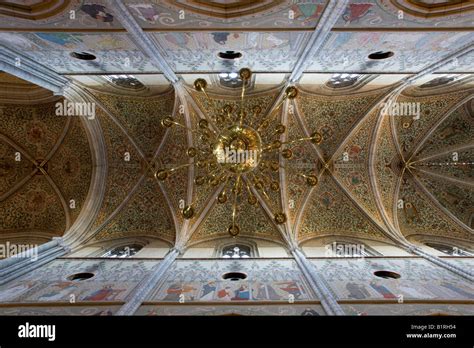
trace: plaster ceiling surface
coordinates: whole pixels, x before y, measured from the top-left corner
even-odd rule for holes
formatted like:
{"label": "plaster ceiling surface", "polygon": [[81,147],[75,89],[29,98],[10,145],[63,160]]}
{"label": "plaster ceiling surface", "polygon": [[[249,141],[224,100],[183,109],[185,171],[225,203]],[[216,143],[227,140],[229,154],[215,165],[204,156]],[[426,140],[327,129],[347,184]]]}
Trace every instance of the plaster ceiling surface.
{"label": "plaster ceiling surface", "polygon": [[[474,65],[472,51],[444,64],[436,73],[459,73],[464,79],[427,89],[417,85],[405,88],[394,101],[419,104],[421,118],[382,116],[381,105],[403,78],[420,71],[473,41],[473,12],[468,1],[454,8],[445,3],[445,15],[421,1],[351,1],[316,54],[304,55],[327,1],[296,4],[291,1],[265,1],[254,3],[243,1],[127,1],[123,3],[165,63],[179,78],[178,88],[165,80],[166,73],[118,20],[117,9],[107,1],[65,1],[55,4],[63,9],[36,20],[9,16],[0,11],[0,43],[71,79],[93,99],[106,150],[105,158],[92,158],[82,119],[54,116],[55,96],[43,89],[4,73],[0,74],[0,165],[0,196],[1,238],[35,238],[42,240],[65,233],[78,216],[87,197],[97,198],[89,188],[94,168],[106,166],[102,203],[86,237],[93,242],[136,237],[158,238],[169,244],[186,245],[226,238],[232,210],[232,202],[220,203],[216,201],[221,186],[197,186],[193,180],[207,171],[194,165],[180,169],[166,180],[158,181],[153,174],[160,169],[190,164],[186,150],[202,141],[194,133],[181,127],[163,128],[162,121],[167,117],[195,129],[200,118],[213,119],[225,105],[240,109],[240,88],[225,87],[219,80],[219,73],[249,67],[254,73],[241,108],[250,116],[258,105],[266,113],[275,106],[289,77],[305,56],[306,67],[295,98],[286,102],[274,119],[285,126],[288,139],[306,137],[314,131],[322,134],[322,143],[301,142],[292,147],[293,159],[272,158],[284,168],[267,179],[280,183],[278,190],[268,192],[255,206],[239,204],[240,238],[255,238],[282,243],[300,244],[315,238],[348,237],[392,243],[421,237],[474,242],[473,147],[473,91],[471,75]],[[361,83],[342,89],[331,89],[325,84],[333,73],[359,73]],[[115,85],[106,79],[112,75],[132,76],[143,84],[143,89]],[[207,79],[209,98],[192,88],[194,79]],[[182,218],[182,202],[192,202],[196,214],[190,219]],[[366,58],[375,51],[393,51],[393,57],[377,61]],[[241,51],[242,57],[233,61],[218,58],[219,52]],[[94,54],[97,60],[79,61],[69,54],[76,51]],[[274,223],[274,211],[284,211],[288,219],[283,225]],[[302,175],[314,174],[318,179],[317,186],[309,186]],[[67,208],[70,198],[78,202],[75,209]],[[22,161],[15,162],[15,152],[22,153]],[[249,194],[246,190],[238,200],[246,201]],[[427,81],[443,75],[425,75]]]}

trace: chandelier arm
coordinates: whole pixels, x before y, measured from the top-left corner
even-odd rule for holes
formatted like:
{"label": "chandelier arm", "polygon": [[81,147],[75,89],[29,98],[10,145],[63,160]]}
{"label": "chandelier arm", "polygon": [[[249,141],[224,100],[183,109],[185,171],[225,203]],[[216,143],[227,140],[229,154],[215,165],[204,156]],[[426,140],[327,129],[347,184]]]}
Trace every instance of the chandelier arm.
{"label": "chandelier arm", "polygon": [[[190,166],[194,164],[195,163],[185,163],[187,164],[180,165],[176,167],[171,168],[167,170],[163,170],[163,172],[169,173],[173,173],[179,169],[185,168]],[[156,176],[156,173],[155,174]]]}
{"label": "chandelier arm", "polygon": [[[260,191],[261,191],[263,195],[268,201],[268,202],[271,202],[271,200],[267,193],[268,192],[266,192],[264,187],[261,187]],[[252,171],[251,173],[252,175],[254,180],[257,181],[258,181],[258,179]],[[270,203],[267,205],[269,205],[271,209],[272,207],[272,205]],[[257,190],[258,192],[258,189]]]}
{"label": "chandelier arm", "polygon": [[239,122],[241,128],[243,124],[244,112],[243,107],[244,103],[245,91],[246,80],[243,80],[242,87],[241,95],[240,108],[240,117]]}
{"label": "chandelier arm", "polygon": [[237,212],[237,203],[238,191],[238,187],[240,180],[240,175],[238,175],[236,181],[234,185],[234,190],[233,195],[234,193],[234,199],[232,209],[232,227],[235,227],[235,220]]}
{"label": "chandelier arm", "polygon": [[278,112],[277,112],[279,109],[283,104],[283,103],[286,99],[286,95],[285,95],[282,100],[268,115],[268,116],[263,119],[259,124],[256,130],[259,131],[260,131],[262,127],[266,122],[270,122],[276,114],[277,116],[278,114]]}

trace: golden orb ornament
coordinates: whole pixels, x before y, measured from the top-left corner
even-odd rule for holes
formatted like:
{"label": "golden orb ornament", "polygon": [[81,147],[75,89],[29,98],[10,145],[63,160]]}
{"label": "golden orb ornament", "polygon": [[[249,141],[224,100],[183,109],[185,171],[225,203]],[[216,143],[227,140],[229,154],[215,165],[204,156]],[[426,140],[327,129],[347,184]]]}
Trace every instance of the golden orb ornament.
{"label": "golden orb ornament", "polygon": [[163,181],[167,179],[168,177],[168,172],[165,170],[158,170],[155,174],[155,176],[158,180]]}
{"label": "golden orb ornament", "polygon": [[281,213],[276,213],[274,216],[274,221],[278,224],[282,224],[286,222],[287,220],[286,216],[285,214],[280,212]]}
{"label": "golden orb ornament", "polygon": [[306,183],[310,186],[316,186],[318,182],[318,177],[317,179],[316,175],[310,175],[306,177]]}
{"label": "golden orb ornament", "polygon": [[194,210],[192,206],[187,206],[182,210],[182,214],[185,219],[189,219],[193,218],[194,214]]}
{"label": "golden orb ornament", "polygon": [[227,196],[225,191],[221,192],[218,196],[218,202],[221,203],[225,203],[227,200]]}
{"label": "golden orb ornament", "polygon": [[272,183],[271,181],[270,188],[273,191],[278,191],[280,188],[280,186],[278,182],[277,181],[273,181]]}
{"label": "golden orb ornament", "polygon": [[198,123],[199,128],[202,129],[207,129],[209,125],[208,121],[204,119],[200,119]]}
{"label": "golden orb ornament", "polygon": [[277,134],[281,134],[285,133],[286,129],[286,127],[282,124],[280,124],[276,126],[275,131]]}
{"label": "golden orb ornament", "polygon": [[297,97],[298,93],[298,92],[297,88],[293,86],[286,87],[285,94],[288,99],[293,99]]}
{"label": "golden orb ornament", "polygon": [[174,121],[173,118],[168,116],[161,120],[161,122],[160,122],[163,127],[168,128],[172,127],[174,125]]}
{"label": "golden orb ornament", "polygon": [[240,228],[236,225],[230,225],[228,229],[228,233],[233,237],[237,236],[240,232]]}
{"label": "golden orb ornament", "polygon": [[194,181],[197,186],[201,186],[202,185],[205,183],[205,177],[203,176],[196,176],[194,180]]}
{"label": "golden orb ornament", "polygon": [[197,148],[191,147],[187,149],[187,155],[192,158],[196,156],[197,154],[197,150],[195,149]]}
{"label": "golden orb ornament", "polygon": [[252,74],[251,70],[248,68],[243,68],[239,70],[239,75],[242,80],[249,80]]}
{"label": "golden orb ornament", "polygon": [[292,150],[288,149],[284,149],[281,153],[282,153],[283,158],[287,159],[291,159],[293,157],[293,153]]}
{"label": "golden orb ornament", "polygon": [[194,88],[198,91],[200,92],[205,90],[207,86],[207,82],[206,80],[202,78],[199,78],[194,81]]}
{"label": "golden orb ornament", "polygon": [[321,143],[323,139],[322,135],[318,132],[316,131],[311,134],[311,138],[310,141],[315,144],[319,144]]}
{"label": "golden orb ornament", "polygon": [[255,195],[251,194],[253,195],[249,195],[247,201],[250,205],[255,205],[257,202],[257,197],[256,199]]}
{"label": "golden orb ornament", "polygon": [[233,173],[245,173],[251,171],[257,167],[260,161],[262,153],[262,143],[259,133],[252,128],[245,126],[234,125],[224,130],[219,136],[214,146],[213,153],[216,159],[216,162],[224,169]]}

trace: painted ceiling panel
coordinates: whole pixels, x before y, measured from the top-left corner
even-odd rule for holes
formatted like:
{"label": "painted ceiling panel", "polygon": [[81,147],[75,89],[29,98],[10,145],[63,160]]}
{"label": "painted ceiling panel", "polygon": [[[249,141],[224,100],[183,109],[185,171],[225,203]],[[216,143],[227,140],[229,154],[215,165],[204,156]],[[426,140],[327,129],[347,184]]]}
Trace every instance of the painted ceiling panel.
{"label": "painted ceiling panel", "polygon": [[392,162],[396,168],[396,165],[399,161],[398,153],[392,137],[390,125],[390,120],[388,117],[384,117],[379,131],[375,146],[375,179],[377,183],[377,188],[380,194],[381,202],[385,212],[390,220],[393,220],[393,207],[394,201],[393,199],[396,186],[399,177],[396,171],[392,167]]}
{"label": "painted ceiling panel", "polygon": [[322,0],[317,0],[309,2],[298,2],[286,0],[271,1],[267,0],[250,2],[246,1],[237,1],[232,4],[224,4],[214,1],[208,1],[206,5],[201,1],[190,1],[186,0],[172,1],[157,1],[127,0],[126,4],[134,17],[143,28],[165,30],[172,30],[176,27],[194,29],[230,28],[247,29],[270,28],[313,28],[321,15],[326,1]]}
{"label": "painted ceiling panel", "polygon": [[472,228],[472,221],[474,218],[474,186],[460,185],[460,182],[450,182],[442,177],[436,177],[428,175],[423,175],[423,172],[416,172],[422,184],[431,192],[438,202],[466,225]]}
{"label": "painted ceiling panel", "polygon": [[134,236],[149,236],[162,239],[171,243],[175,243],[175,227],[168,207],[165,199],[156,180],[153,178],[146,178],[143,183],[120,213],[95,236],[95,240],[105,240],[129,237]]}
{"label": "painted ceiling panel", "polygon": [[[421,159],[445,152],[454,151],[459,148],[463,148],[469,145],[474,145],[473,135],[474,133],[474,115],[467,109],[466,105],[461,105],[439,125],[425,143],[420,151],[416,155],[416,159],[422,160]],[[449,156],[452,153],[448,153]]]}
{"label": "painted ceiling panel", "polygon": [[[167,60],[175,71],[180,72],[211,71],[218,72],[227,71],[233,68],[237,70],[241,67],[248,67],[255,71],[290,71],[294,65],[308,36],[307,32],[169,32],[165,33],[150,33],[166,53]],[[228,51],[242,52],[242,57],[235,62],[219,58],[218,53]]]}
{"label": "painted ceiling panel", "polygon": [[[473,40],[472,33],[466,32],[450,32],[332,32],[319,55],[311,59],[308,71],[331,72],[349,71],[370,73],[381,72],[385,73],[418,72],[433,62],[437,61]],[[474,68],[470,57],[463,60],[459,59],[457,67],[458,71],[472,72]],[[368,58],[369,54],[379,51],[391,51],[395,54],[388,59],[380,60],[372,60]]]}
{"label": "painted ceiling panel", "polygon": [[320,177],[318,185],[311,191],[311,196],[305,209],[304,216],[299,232],[298,239],[300,243],[309,239],[323,236],[336,235],[341,235],[371,239],[384,240],[387,238],[367,218],[349,198],[338,187],[331,175],[324,174]]}
{"label": "painted ceiling panel", "polygon": [[[126,135],[119,127],[101,108],[96,108],[96,117],[98,118],[104,133],[104,139],[107,150],[107,160],[108,166],[107,179],[105,183],[106,189],[102,205],[91,231],[93,231],[109,220],[114,212],[119,208],[132,190],[137,184],[143,173],[139,154]],[[130,155],[129,161],[125,161],[126,152]]]}
{"label": "painted ceiling panel", "polygon": [[[33,33],[13,32],[8,32],[0,34],[0,43],[13,48],[59,73],[109,73],[126,71],[131,72],[158,72],[157,68],[151,64],[150,60],[144,56],[132,42],[127,34],[117,33],[100,33],[40,32]],[[90,61],[80,60],[69,56],[73,52],[84,52],[95,55],[98,59]]]}
{"label": "painted ceiling panel", "polygon": [[[43,18],[31,19],[18,17],[18,13],[13,13],[6,11],[0,5],[0,28],[30,28],[34,30],[42,28],[55,29],[83,29],[87,30],[96,29],[117,29],[122,28],[120,24],[114,17],[107,5],[107,1],[103,0],[78,0],[66,1],[62,0],[60,6],[52,7],[48,10],[44,11]],[[15,20],[11,20],[11,16],[15,16]]]}
{"label": "painted ceiling panel", "polygon": [[305,93],[301,93],[301,97],[297,100],[297,108],[301,115],[310,132],[317,131],[323,135],[323,142],[319,145],[322,155],[325,160],[329,160],[341,143],[350,132],[353,127],[361,120],[374,104],[381,96],[380,90],[375,90],[368,93],[343,96],[332,96],[316,95]]}
{"label": "painted ceiling panel", "polygon": [[473,241],[474,237],[471,233],[456,223],[441,209],[435,206],[426,193],[421,190],[414,180],[411,175],[405,173],[403,182],[399,193],[398,198],[403,200],[404,204],[402,209],[398,209],[398,222],[402,233],[406,236],[420,234],[466,240],[467,241]]}
{"label": "painted ceiling panel", "polygon": [[[351,0],[342,17],[336,24],[336,28],[396,28],[449,27],[474,27],[472,3],[468,4],[460,5],[451,15],[428,17],[429,10],[417,8],[409,3],[414,1],[400,0]],[[470,10],[466,11],[467,6]]]}
{"label": "painted ceiling panel", "polygon": [[[301,175],[307,175],[316,174],[321,166],[314,145],[306,142],[302,142],[292,147],[293,157],[284,164],[286,171],[286,182],[287,188],[289,220],[295,225],[298,218],[298,214],[311,188],[305,184],[305,178]],[[288,113],[288,120],[287,124],[288,132],[288,139],[298,139],[308,136],[302,129],[297,116],[293,111],[293,114]]]}
{"label": "painted ceiling panel", "polygon": [[395,127],[401,148],[405,156],[409,159],[413,156],[413,152],[418,148],[420,142],[425,140],[433,127],[437,127],[438,123],[444,118],[449,116],[449,112],[472,94],[468,91],[440,94],[435,96],[417,97],[402,96],[396,100],[401,103],[420,103],[420,116],[418,120],[413,118],[417,115],[396,116],[393,118]]}
{"label": "painted ceiling panel", "polygon": [[378,223],[383,223],[377,209],[376,202],[370,186],[370,179],[368,169],[369,165],[368,161],[370,146],[373,140],[372,138],[373,126],[376,122],[380,111],[376,108],[375,112],[371,112],[361,123],[358,127],[348,138],[346,142],[335,155],[334,168],[334,175],[338,180],[358,202]]}
{"label": "painted ceiling panel", "polygon": [[[30,237],[38,239],[62,235],[66,229],[73,224],[80,212],[89,190],[89,184],[91,179],[92,163],[88,142],[82,124],[78,118],[69,118],[57,116],[55,102],[44,104],[30,105],[5,104],[0,106],[0,117],[2,126],[0,130],[0,155],[2,166],[1,177],[2,187],[0,201],[0,238],[15,236],[26,238]],[[74,200],[73,206],[70,205],[70,199]]]}
{"label": "painted ceiling panel", "polygon": [[[443,153],[436,156],[424,159],[419,162],[416,162],[412,165],[415,170],[426,171],[439,175],[465,181],[472,184],[474,177],[474,169],[472,165],[474,154],[474,146],[471,145],[470,147],[463,150],[457,150],[457,157],[458,161],[453,161],[453,151],[449,151],[448,153]],[[464,165],[468,163],[472,163],[469,165]]]}

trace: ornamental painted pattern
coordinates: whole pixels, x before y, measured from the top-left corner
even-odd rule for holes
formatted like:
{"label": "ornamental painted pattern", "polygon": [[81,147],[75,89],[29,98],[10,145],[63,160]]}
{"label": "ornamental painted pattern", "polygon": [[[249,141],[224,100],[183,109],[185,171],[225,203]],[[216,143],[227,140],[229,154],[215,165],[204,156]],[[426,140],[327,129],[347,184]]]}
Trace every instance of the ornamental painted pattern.
{"label": "ornamental painted pattern", "polygon": [[[327,96],[302,93],[296,102],[298,110],[306,125],[306,127],[312,131],[319,131],[323,136],[323,142],[318,146],[321,150],[323,155],[326,160],[331,157],[338,147],[358,121],[362,119],[374,104],[381,96],[381,92],[377,90],[371,92],[357,95],[345,96]],[[331,128],[329,132],[328,126]]]}
{"label": "ornamental painted pattern", "polygon": [[[317,56],[312,57],[307,72],[335,72],[348,71],[370,73],[393,73],[408,72],[416,73],[434,62],[438,61],[467,44],[471,41],[471,34],[462,31],[456,32],[451,31],[441,32],[395,32],[375,31],[371,32],[361,31],[340,31],[332,32]],[[388,59],[374,61],[368,58],[369,54],[379,51],[391,51],[396,53]],[[467,72],[472,71],[471,59],[457,60],[456,70]],[[460,66],[460,62],[468,64]],[[454,67],[448,66],[448,71]]]}
{"label": "ornamental painted pattern", "polygon": [[439,236],[443,236],[449,230],[449,238],[457,238],[470,241],[474,240],[472,234],[468,231],[464,229],[454,222],[443,212],[429,201],[425,193],[419,191],[412,178],[405,176],[398,197],[404,201],[404,209],[398,209],[398,220],[401,232],[406,236],[417,234],[422,234]]}
{"label": "ornamental painted pattern", "polygon": [[[6,104],[0,106],[0,118],[2,125],[2,138],[0,142],[1,183],[0,212],[2,238],[32,239],[36,242],[45,242],[49,237],[62,235],[67,227],[67,224],[71,225],[79,215],[88,193],[92,169],[92,161],[88,141],[81,120],[77,117],[69,117],[57,116],[55,112],[55,101],[43,104],[23,106]],[[40,170],[38,166],[44,163]]]}
{"label": "ornamental painted pattern", "polygon": [[[311,260],[327,282],[339,300],[391,299],[397,303],[399,298],[408,299],[444,300],[457,299],[474,300],[474,293],[470,282],[442,268],[437,267],[428,261],[414,258],[392,259],[388,258],[380,259],[357,259],[351,260],[334,258],[323,260]],[[401,277],[397,279],[386,279],[375,276],[373,272],[383,270],[399,273]],[[472,266],[472,261],[468,261],[468,263]]]}
{"label": "ornamental painted pattern", "polygon": [[[113,260],[71,260],[63,259],[54,261],[25,275],[18,278],[13,282],[0,286],[0,302],[29,302],[33,303],[44,302],[64,302],[69,303],[73,297],[75,302],[90,302],[97,301],[104,302],[123,301],[126,296],[151,270],[159,261]],[[96,275],[91,279],[79,281],[71,281],[68,277],[74,274],[88,272]]]}
{"label": "ornamental painted pattern", "polygon": [[403,95],[398,98],[396,102],[413,102],[420,103],[421,114],[419,120],[413,120],[411,116],[407,117],[394,116],[396,129],[400,145],[404,155],[411,152],[418,143],[437,122],[451,110],[455,105],[471,95],[471,92],[465,91],[453,93],[426,97],[410,97]]}
{"label": "ornamental painted pattern", "polygon": [[[219,302],[246,301],[279,301],[286,302],[291,301],[298,302],[316,298],[309,289],[294,260],[238,260],[231,260],[227,261],[219,260],[195,260],[178,260],[168,272],[168,276],[163,284],[157,288],[149,298],[149,301],[177,302],[181,301],[188,302],[214,301]],[[241,272],[247,275],[247,279],[235,281],[226,280],[221,277],[227,272]]]}
{"label": "ornamental painted pattern", "polygon": [[433,133],[427,140],[420,151],[416,154],[416,158],[420,159],[453,149],[454,152],[455,149],[472,143],[472,136],[474,133],[474,115],[470,115],[466,107],[467,102],[465,105],[461,105],[438,126]]}
{"label": "ornamental painted pattern", "polygon": [[342,235],[365,238],[380,240],[386,240],[386,238],[380,230],[364,216],[362,212],[338,187],[333,178],[328,175],[322,175],[317,186],[313,189],[304,213],[303,221],[299,230],[298,239],[300,243],[304,241],[315,237],[331,235]]}
{"label": "ornamental painted pattern", "polygon": [[375,146],[375,169],[377,186],[381,197],[385,212],[392,221],[393,219],[393,206],[394,202],[393,199],[398,177],[391,168],[392,161],[396,161],[398,158],[397,150],[393,141],[390,125],[390,117],[384,117],[381,123]]}
{"label": "ornamental painted pattern", "polygon": [[339,181],[371,216],[376,221],[381,224],[382,222],[376,206],[375,198],[370,187],[370,182],[368,170],[368,154],[370,145],[373,140],[373,129],[379,114],[379,110],[377,109],[366,117],[357,127],[355,131],[346,141],[344,145],[334,156],[334,175]]}

